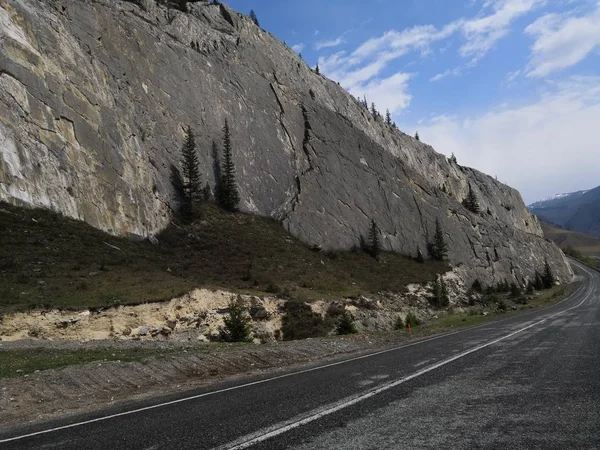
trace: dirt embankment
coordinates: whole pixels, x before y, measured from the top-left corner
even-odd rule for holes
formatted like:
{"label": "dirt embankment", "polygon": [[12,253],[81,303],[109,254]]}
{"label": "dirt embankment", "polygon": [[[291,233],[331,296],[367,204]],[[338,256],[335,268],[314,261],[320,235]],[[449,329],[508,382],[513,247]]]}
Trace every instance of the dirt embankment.
{"label": "dirt embankment", "polygon": [[[150,340],[166,338],[182,341],[198,340],[205,341],[218,334],[219,327],[223,325],[223,317],[227,310],[228,304],[234,294],[222,291],[213,291],[205,289],[196,289],[188,294],[165,302],[150,303],[133,306],[121,306],[76,312],[53,309],[10,314],[5,316],[0,324],[0,341],[14,341],[26,339],[87,341],[112,339],[123,340]],[[262,298],[245,296],[246,302],[254,322],[254,330],[257,337],[272,335],[275,329],[280,328],[282,300],[275,298]]]}
{"label": "dirt embankment", "polygon": [[[36,342],[70,340],[80,342],[100,340],[133,340],[137,341],[164,340],[181,342],[212,341],[219,340],[219,330],[224,324],[223,320],[228,311],[228,304],[235,294],[217,290],[198,289],[170,301],[78,311],[68,311],[57,309],[38,310],[6,314],[0,321],[0,342],[10,342],[32,340]],[[404,319],[410,311],[425,319],[435,314],[429,307],[426,289],[420,285],[410,285],[404,295],[382,294],[376,299],[363,296],[345,299],[313,301],[309,305],[312,312],[324,317],[332,313],[336,315],[346,310],[352,312],[359,330],[376,331],[390,330],[398,316]],[[282,320],[285,313],[285,300],[275,297],[261,297],[245,295],[241,297],[248,309],[253,335],[257,342],[269,342],[282,339]],[[453,273],[447,273],[446,278],[452,279]]]}
{"label": "dirt embankment", "polygon": [[[43,371],[21,377],[0,380],[0,423],[4,427],[44,420],[54,417],[90,411],[115,405],[122,402],[140,400],[206,386],[245,375],[259,375],[268,371],[273,372],[319,361],[365,352],[399,343],[406,339],[406,333],[388,334],[376,336],[360,335],[344,338],[324,338],[259,345],[228,346],[215,349],[209,345],[196,344],[192,347],[182,347],[180,352],[171,356],[150,359],[144,362],[99,362],[53,370]],[[157,343],[147,342],[134,345],[153,344]],[[121,346],[135,343],[121,342]]]}

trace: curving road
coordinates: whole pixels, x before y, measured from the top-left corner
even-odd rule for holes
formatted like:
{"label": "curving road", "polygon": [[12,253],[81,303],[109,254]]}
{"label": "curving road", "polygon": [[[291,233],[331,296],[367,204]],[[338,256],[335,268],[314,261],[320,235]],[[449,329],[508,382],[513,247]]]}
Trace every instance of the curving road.
{"label": "curving road", "polygon": [[222,385],[215,389],[195,391],[184,397],[157,400],[131,409],[106,411],[102,414],[0,432],[0,449],[239,449],[243,448],[270,449],[296,448],[301,449],[476,448],[529,449],[600,448],[600,273],[573,262],[582,280],[572,297],[545,309],[532,311],[504,320],[431,338],[374,354],[271,378],[247,380],[245,384]]}

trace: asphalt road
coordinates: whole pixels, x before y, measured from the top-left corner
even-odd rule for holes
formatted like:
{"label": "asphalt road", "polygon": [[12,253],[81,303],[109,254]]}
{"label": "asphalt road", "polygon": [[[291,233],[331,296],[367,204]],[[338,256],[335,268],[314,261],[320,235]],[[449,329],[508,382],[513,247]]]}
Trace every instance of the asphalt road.
{"label": "asphalt road", "polygon": [[245,380],[245,384],[223,385],[211,390],[198,390],[176,398],[160,399],[126,409],[110,410],[100,414],[0,432],[0,449],[225,449],[240,448],[271,449],[296,448],[302,449],[465,448],[537,449],[600,448],[600,273],[578,266],[583,279],[574,295],[562,302],[542,310],[530,311],[519,316],[413,343],[375,354],[271,378]]}

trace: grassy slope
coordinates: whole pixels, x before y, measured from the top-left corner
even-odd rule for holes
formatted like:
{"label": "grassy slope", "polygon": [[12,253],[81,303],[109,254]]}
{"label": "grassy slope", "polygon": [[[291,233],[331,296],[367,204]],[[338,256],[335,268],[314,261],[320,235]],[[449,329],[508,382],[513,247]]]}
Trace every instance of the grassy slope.
{"label": "grassy slope", "polygon": [[600,238],[589,235],[560,228],[548,223],[541,221],[542,228],[544,232],[545,237],[556,243],[559,247],[563,249],[570,246],[581,253],[586,256],[600,256]]}
{"label": "grassy slope", "polygon": [[600,238],[589,235],[560,228],[548,223],[540,221],[545,237],[551,240],[565,252],[570,257],[577,259],[590,266],[600,268]]}
{"label": "grassy slope", "polygon": [[[535,308],[545,307],[564,299],[573,293],[577,286],[573,284],[566,284],[536,293],[535,298],[526,305],[511,305],[516,307],[516,310],[498,311],[500,310],[492,311],[487,310],[488,315],[482,315],[483,309],[480,311],[476,308],[471,309],[470,311],[457,314],[450,314],[428,324],[417,331],[426,333],[447,331],[448,329],[459,328],[478,325],[493,320],[498,320],[518,314],[522,311]],[[507,302],[511,302],[510,296],[505,295],[503,299]]]}
{"label": "grassy slope", "polygon": [[304,300],[374,293],[385,290],[401,292],[408,283],[430,281],[436,274],[447,270],[446,264],[429,262],[422,265],[400,255],[385,253],[379,263],[363,253],[342,252],[327,254],[315,252],[289,234],[276,221],[251,215],[226,213],[211,205],[205,205],[202,219],[187,227],[172,226],[158,236],[160,245],[110,236],[80,222],[43,210],[27,210],[0,203],[0,313],[37,307],[83,308],[166,300],[197,287],[221,288],[250,293],[274,292],[287,294],[291,298]]}

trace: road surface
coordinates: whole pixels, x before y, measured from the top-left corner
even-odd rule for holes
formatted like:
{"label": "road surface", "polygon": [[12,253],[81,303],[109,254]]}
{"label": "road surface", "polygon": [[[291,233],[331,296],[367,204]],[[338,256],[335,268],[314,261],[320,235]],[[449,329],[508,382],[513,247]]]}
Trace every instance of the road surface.
{"label": "road surface", "polygon": [[70,420],[0,431],[0,449],[235,449],[247,448],[262,449],[364,449],[405,448],[409,449],[474,448],[531,449],[600,448],[600,274],[577,264],[577,270],[583,277],[575,293],[568,299],[543,310],[530,311],[516,317],[427,339],[375,354],[269,378],[247,380],[242,384],[225,384],[211,390],[200,390],[174,397]]}

